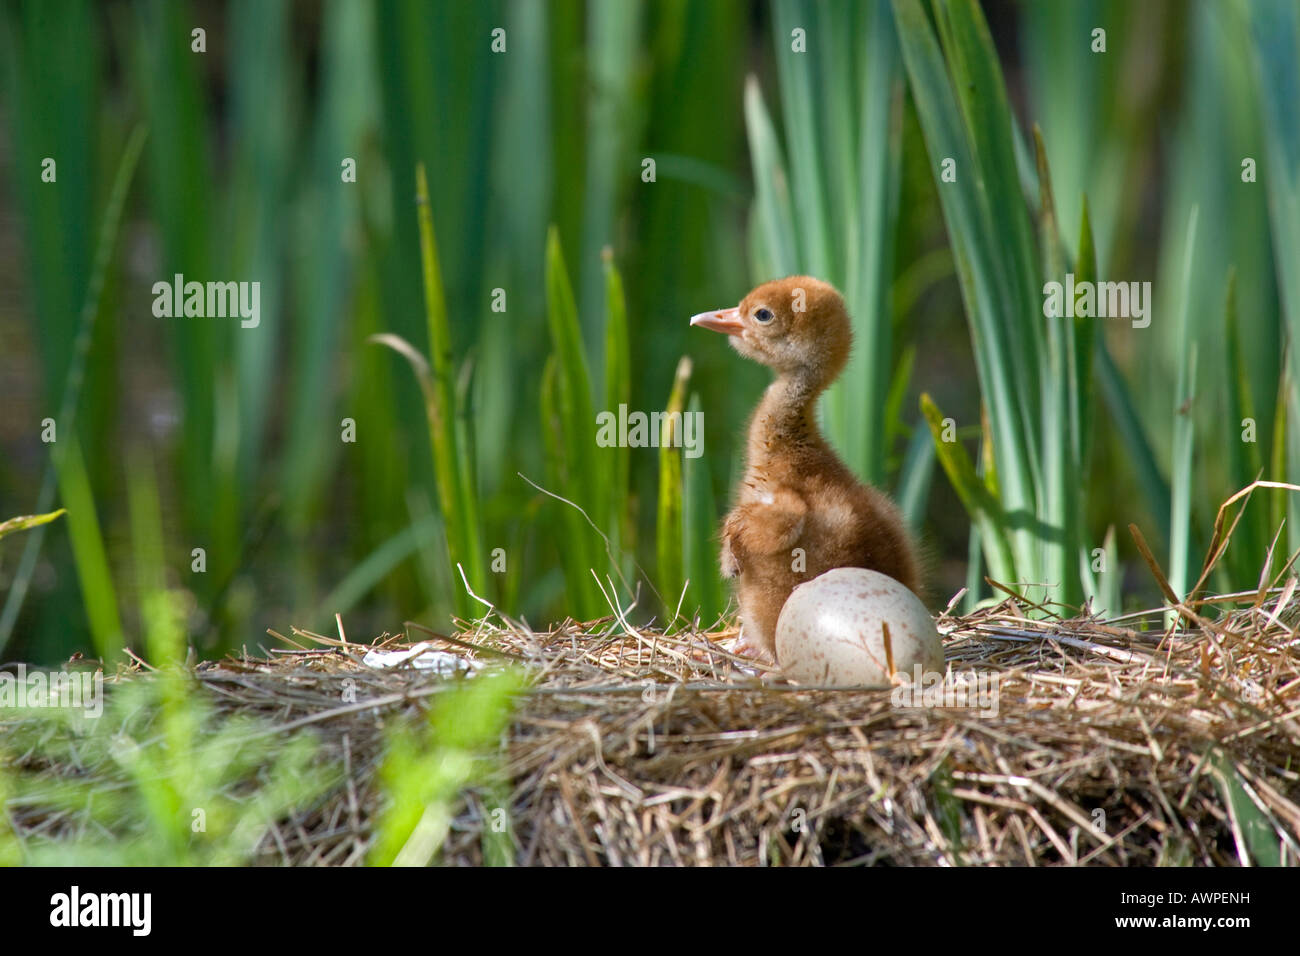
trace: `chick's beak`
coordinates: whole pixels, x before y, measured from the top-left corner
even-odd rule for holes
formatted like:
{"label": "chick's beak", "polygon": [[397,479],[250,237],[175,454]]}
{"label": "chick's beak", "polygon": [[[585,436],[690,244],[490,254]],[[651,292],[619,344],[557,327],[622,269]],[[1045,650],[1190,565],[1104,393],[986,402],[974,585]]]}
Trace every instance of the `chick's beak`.
{"label": "chick's beak", "polygon": [[700,327],[729,335],[737,335],[744,331],[744,325],[738,308],[734,308],[704,312],[694,315],[690,320],[690,325]]}

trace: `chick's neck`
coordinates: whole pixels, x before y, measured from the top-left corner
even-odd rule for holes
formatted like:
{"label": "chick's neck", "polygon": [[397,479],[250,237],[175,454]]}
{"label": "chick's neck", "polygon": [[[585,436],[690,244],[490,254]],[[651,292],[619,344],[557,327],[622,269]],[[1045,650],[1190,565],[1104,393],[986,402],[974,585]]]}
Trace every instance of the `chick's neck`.
{"label": "chick's neck", "polygon": [[767,389],[755,413],[749,432],[750,469],[764,471],[772,458],[804,448],[822,447],[824,442],[816,421],[816,400],[827,385],[807,369],[781,373]]}

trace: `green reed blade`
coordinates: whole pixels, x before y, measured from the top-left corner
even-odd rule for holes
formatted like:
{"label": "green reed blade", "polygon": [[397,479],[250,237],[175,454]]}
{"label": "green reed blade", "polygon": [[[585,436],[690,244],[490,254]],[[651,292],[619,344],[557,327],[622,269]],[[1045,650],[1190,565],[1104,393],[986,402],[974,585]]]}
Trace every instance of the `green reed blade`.
{"label": "green reed blade", "polygon": [[[1246,5],[1268,162],[1260,164],[1268,190],[1270,217],[1282,309],[1293,354],[1300,337],[1300,239],[1300,123],[1295,106],[1300,97],[1300,12],[1291,0],[1258,0]],[[1276,474],[1300,475],[1300,429],[1286,430],[1285,471]],[[1289,494],[1287,503],[1289,550],[1300,550],[1300,496]],[[1300,392],[1300,363],[1290,362],[1292,395]]]}
{"label": "green reed blade", "polygon": [[595,435],[596,427],[590,378],[576,303],[556,229],[552,227],[548,234],[546,252],[547,318],[557,365],[557,401],[567,443],[565,451],[570,460],[570,486],[557,490],[584,508],[598,527],[607,528],[608,497],[604,461],[596,454]]}
{"label": "green reed blade", "polygon": [[938,460],[972,521],[978,528],[991,575],[997,580],[1006,583],[1017,581],[1012,550],[1004,530],[1007,526],[1005,513],[983,479],[977,474],[974,463],[960,441],[944,441],[945,417],[927,393],[921,395],[920,402],[921,410],[928,425]]}
{"label": "green reed blade", "polygon": [[659,434],[659,487],[656,529],[657,535],[657,574],[659,594],[665,605],[664,627],[669,627],[674,622],[671,618],[682,595],[684,577],[683,498],[681,414],[684,410],[692,367],[691,358],[684,356],[679,361]]}
{"label": "green reed blade", "polygon": [[[604,410],[619,417],[621,407],[631,403],[632,375],[626,302],[622,278],[610,251],[606,250],[602,256],[605,274],[605,393]],[[621,441],[599,451],[605,459],[604,472],[608,478],[609,516],[606,528],[613,554],[621,561],[624,551],[631,552],[634,525],[629,504],[630,450]]]}
{"label": "green reed blade", "polygon": [[[690,454],[690,448],[684,448],[682,458],[682,527],[683,543],[682,564],[684,573],[689,582],[687,611],[698,611],[702,625],[707,626],[715,622],[726,606],[726,589],[719,572],[717,540],[719,519],[712,487],[712,478],[707,456]],[[686,413],[694,421],[703,422],[702,404],[698,395],[692,391]],[[703,443],[703,436],[697,432],[693,441]]]}
{"label": "green reed blade", "polygon": [[[560,533],[555,536],[564,573],[566,609],[569,614],[583,620],[593,619],[607,610],[592,572],[598,566],[593,557],[592,532],[581,513],[571,504],[557,502],[550,505],[559,512],[551,511]],[[547,480],[553,493],[572,499],[566,491],[574,486],[576,479],[571,470],[575,467],[561,403],[559,380],[562,374],[558,357],[552,354],[545,363],[541,380],[540,407]]]}
{"label": "green reed blade", "polygon": [[[66,378],[62,386],[57,423],[66,436],[74,435],[85,370],[102,293],[120,229],[122,212],[147,135],[147,127],[137,125],[128,141],[115,174],[97,241],[91,273],[78,319],[78,327]],[[0,616],[0,653],[8,643],[35,569],[45,530],[40,526],[28,537]],[[44,472],[37,498],[36,512],[48,513],[54,497],[61,448],[56,442]],[[88,553],[94,552],[94,542],[85,542],[82,548]]]}
{"label": "green reed blade", "polygon": [[48,524],[66,513],[66,509],[61,509],[43,514],[20,516],[5,520],[0,522],[0,538],[22,531]]}
{"label": "green reed blade", "polygon": [[793,275],[797,270],[794,218],[786,168],[779,142],[757,81],[752,75],[746,82],[744,102],[746,124],[755,183],[755,213],[751,221],[751,244],[755,269],[761,274],[771,276]]}
{"label": "green reed blade", "polygon": [[1190,297],[1197,229],[1198,208],[1193,205],[1187,226],[1177,321],[1181,345],[1176,390],[1174,394],[1172,429],[1171,491],[1169,585],[1180,599],[1186,597],[1193,557],[1191,552],[1193,459],[1195,440],[1193,405],[1196,395],[1198,345],[1189,328]]}
{"label": "green reed blade", "polygon": [[67,525],[94,647],[101,660],[108,664],[114,663],[125,644],[116,595],[90,481],[75,432],[70,431],[58,441],[61,451],[56,453],[60,496],[68,513]]}

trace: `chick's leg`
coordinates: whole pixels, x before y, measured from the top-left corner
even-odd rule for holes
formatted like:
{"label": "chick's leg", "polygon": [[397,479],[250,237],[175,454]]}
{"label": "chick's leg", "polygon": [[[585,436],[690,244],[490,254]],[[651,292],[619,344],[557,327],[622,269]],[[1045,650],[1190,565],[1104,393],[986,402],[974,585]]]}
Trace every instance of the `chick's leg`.
{"label": "chick's leg", "polygon": [[732,538],[727,529],[731,523],[731,515],[728,515],[723,524],[723,550],[719,557],[719,563],[723,573],[723,578],[732,579],[740,575],[740,562],[736,557],[736,551],[732,551]]}
{"label": "chick's leg", "polygon": [[723,571],[725,575],[729,556],[737,568],[743,567],[748,555],[773,555],[793,548],[802,534],[807,513],[807,505],[799,495],[787,489],[779,489],[764,500],[745,502],[731,511],[723,526]]}
{"label": "chick's leg", "polygon": [[763,630],[761,625],[753,615],[741,614],[741,633],[733,649],[736,654],[754,659],[756,663],[767,665],[775,665],[774,636]]}

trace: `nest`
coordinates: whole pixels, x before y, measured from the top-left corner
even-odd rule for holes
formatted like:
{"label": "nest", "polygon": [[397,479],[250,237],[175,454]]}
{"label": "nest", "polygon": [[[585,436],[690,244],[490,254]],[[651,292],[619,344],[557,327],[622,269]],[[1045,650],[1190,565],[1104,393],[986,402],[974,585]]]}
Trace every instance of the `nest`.
{"label": "nest", "polygon": [[[966,617],[941,616],[951,691],[901,707],[896,689],[807,689],[748,677],[737,659],[717,647],[724,634],[638,632],[611,619],[543,634],[485,629],[461,637],[507,650],[538,668],[535,689],[519,704],[503,775],[510,784],[519,863],[548,865],[834,865],[1063,865],[1247,864],[1267,846],[1282,864],[1299,862],[1300,810],[1293,801],[1300,781],[1300,645],[1288,592],[1209,622],[1195,613],[1196,630],[1149,630],[1162,611],[1120,619],[1033,620],[1015,599]],[[485,806],[470,798],[444,851],[446,862],[479,864]],[[996,705],[961,691],[963,673],[986,688],[996,680]]]}
{"label": "nest", "polygon": [[[507,801],[515,862],[527,865],[1245,865],[1269,862],[1296,865],[1300,827],[1300,645],[1295,587],[1219,597],[1183,607],[1177,625],[1165,626],[1165,608],[1112,620],[1044,618],[1015,598],[973,614],[938,618],[950,672],[941,692],[900,701],[900,686],[849,690],[799,687],[756,675],[724,647],[735,631],[663,633],[629,626],[621,615],[538,633],[511,622],[478,622],[452,635],[408,634],[373,645],[388,650],[411,646],[409,637],[482,663],[511,658],[529,673],[529,688],[519,695],[493,781],[462,791],[439,861],[455,866],[484,863],[484,834],[498,802]],[[379,670],[361,663],[367,645],[296,630],[292,648],[197,666],[192,676],[224,715],[260,715],[279,734],[315,734],[321,759],[345,771],[326,799],[267,830],[254,857],[266,865],[350,865],[364,862],[382,797],[376,780],[388,723],[419,714],[450,680],[407,665]],[[50,826],[30,809],[10,816],[19,835]],[[357,703],[340,705],[340,683],[354,680]],[[975,688],[996,689],[996,699],[978,698]]]}

